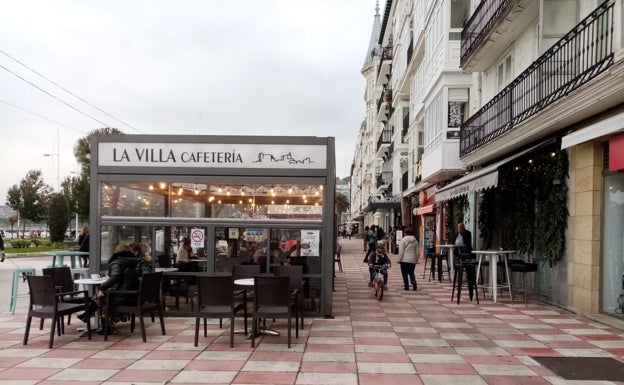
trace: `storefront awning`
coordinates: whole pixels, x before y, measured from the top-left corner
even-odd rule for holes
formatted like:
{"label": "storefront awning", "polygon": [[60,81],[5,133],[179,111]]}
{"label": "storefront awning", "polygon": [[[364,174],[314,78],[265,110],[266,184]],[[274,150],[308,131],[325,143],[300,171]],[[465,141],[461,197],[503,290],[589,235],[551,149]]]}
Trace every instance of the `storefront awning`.
{"label": "storefront awning", "polygon": [[613,116],[590,125],[567,135],[562,138],[561,149],[565,149],[597,138],[613,134],[624,130],[624,113],[620,113]]}
{"label": "storefront awning", "polygon": [[416,208],[415,210],[415,214],[417,215],[421,215],[426,214],[433,212],[434,208],[435,208],[435,204],[430,204],[425,206]]}
{"label": "storefront awning", "polygon": [[498,183],[498,171],[499,167],[515,159],[528,153],[545,144],[545,143],[538,144],[499,161],[475,171],[463,177],[436,191],[436,202],[446,201],[459,196],[489,188],[496,187]]}

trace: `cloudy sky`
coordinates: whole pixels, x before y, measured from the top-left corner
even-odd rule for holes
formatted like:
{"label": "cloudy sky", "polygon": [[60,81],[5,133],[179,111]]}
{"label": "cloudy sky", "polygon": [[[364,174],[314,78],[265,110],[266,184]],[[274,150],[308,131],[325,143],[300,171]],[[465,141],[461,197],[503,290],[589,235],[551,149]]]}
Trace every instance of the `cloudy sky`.
{"label": "cloudy sky", "polygon": [[0,21],[0,156],[2,171],[0,182],[0,205],[5,203],[7,189],[21,180],[29,170],[40,169],[47,183],[56,188],[59,162],[61,180],[78,169],[72,147],[92,130],[106,126],[116,127],[129,134],[284,135],[332,136],[336,138],[337,176],[348,176],[358,130],[365,114],[363,97],[365,82],[360,72],[368,46],[375,10],[375,0],[199,0],[170,1],[160,0],[55,1],[3,0]]}

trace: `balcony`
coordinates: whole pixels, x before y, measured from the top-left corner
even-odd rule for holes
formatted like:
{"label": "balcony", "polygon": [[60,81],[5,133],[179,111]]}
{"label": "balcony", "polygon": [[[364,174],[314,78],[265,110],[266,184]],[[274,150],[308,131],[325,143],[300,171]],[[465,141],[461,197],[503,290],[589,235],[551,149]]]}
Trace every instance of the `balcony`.
{"label": "balcony", "polygon": [[393,110],[391,106],[392,98],[392,89],[386,88],[383,92],[377,103],[377,122],[387,122],[392,114]]}
{"label": "balcony", "polygon": [[516,36],[527,28],[540,15],[540,2],[533,0],[482,0],[463,29],[461,35],[460,65],[463,70],[473,72],[485,71],[493,62],[509,48]]}
{"label": "balcony", "polygon": [[377,175],[377,186],[378,190],[381,189],[387,189],[389,185],[393,184],[392,183],[392,171],[383,171],[383,172]]}
{"label": "balcony", "polygon": [[378,139],[377,142],[376,152],[378,157],[383,157],[388,158],[388,149],[390,144],[392,140],[393,130],[391,129],[384,129]]}
{"label": "balcony", "polygon": [[402,121],[402,129],[401,134],[402,138],[404,138],[406,134],[407,135],[409,127],[409,113],[408,113],[404,115]]}
{"label": "balcony", "polygon": [[583,20],[534,62],[502,91],[462,124],[460,136],[460,156],[463,157],[513,129],[520,123],[537,114],[606,71],[614,63],[613,42],[613,1],[608,1],[600,6]]}
{"label": "balcony", "polygon": [[388,46],[383,48],[381,56],[381,60],[378,68],[377,77],[377,84],[386,85],[389,81],[392,68],[393,52],[393,45]]}

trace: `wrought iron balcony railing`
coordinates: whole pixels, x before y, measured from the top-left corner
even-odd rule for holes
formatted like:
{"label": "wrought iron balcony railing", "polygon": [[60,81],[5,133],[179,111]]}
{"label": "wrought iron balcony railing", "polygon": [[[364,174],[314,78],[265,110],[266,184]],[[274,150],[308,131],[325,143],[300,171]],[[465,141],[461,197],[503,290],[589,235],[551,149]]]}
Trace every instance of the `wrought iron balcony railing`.
{"label": "wrought iron balcony railing", "polygon": [[378,139],[376,149],[378,152],[379,150],[383,144],[389,145],[392,139],[392,130],[390,129],[384,129]]}
{"label": "wrought iron balcony railing", "polygon": [[464,156],[512,129],[517,125],[581,86],[587,83],[610,67],[614,63],[613,46],[613,14],[614,0],[610,0],[602,4],[549,49],[516,78],[502,91],[462,124],[460,136],[460,156]]}
{"label": "wrought iron balcony railing", "polygon": [[481,42],[489,33],[499,17],[507,12],[508,8],[513,2],[513,0],[482,0],[463,29],[461,35],[461,55],[460,59],[462,67],[466,60]]}
{"label": "wrought iron balcony railing", "polygon": [[377,175],[377,184],[376,184],[378,188],[382,186],[388,186],[392,184],[392,171],[383,171],[383,172]]}
{"label": "wrought iron balcony railing", "polygon": [[389,66],[392,64],[393,56],[393,47],[394,46],[390,45],[388,46],[383,48],[382,51],[381,57],[381,61],[378,67],[377,73],[377,77],[378,79],[381,72],[384,67]]}

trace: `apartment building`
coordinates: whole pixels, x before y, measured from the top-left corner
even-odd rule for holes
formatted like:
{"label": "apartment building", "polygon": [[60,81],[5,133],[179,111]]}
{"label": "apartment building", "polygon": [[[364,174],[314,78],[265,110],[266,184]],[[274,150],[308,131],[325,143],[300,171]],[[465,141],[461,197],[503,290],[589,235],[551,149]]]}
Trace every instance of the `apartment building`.
{"label": "apartment building", "polygon": [[[481,248],[514,248],[519,256],[540,262],[533,286],[546,301],[606,322],[621,323],[624,309],[624,134],[623,0],[574,0],[402,1],[387,1],[381,24],[377,50],[393,45],[393,54],[387,78],[370,75],[370,100],[381,99],[379,111],[386,111],[375,127],[363,124],[362,136],[369,135],[369,148],[385,129],[392,133],[387,149],[407,147],[407,163],[393,151],[383,150],[380,162],[378,147],[360,159],[392,165],[392,194],[402,194],[402,223],[418,228],[440,240],[449,240],[448,224],[460,217],[473,232],[475,246]],[[378,51],[369,71],[384,71],[383,55]],[[392,101],[383,109],[383,91],[392,89]]]}
{"label": "apartment building", "polygon": [[421,245],[431,247],[444,236],[441,212],[435,202],[436,187],[465,173],[465,168],[459,157],[459,132],[461,123],[467,116],[471,77],[460,69],[460,39],[462,27],[468,17],[470,1],[434,0],[430,1],[386,0],[382,18],[377,7],[370,44],[362,72],[366,80],[365,101],[367,105],[367,116],[361,127],[353,163],[352,203],[352,213],[355,220],[361,219],[364,225],[379,224],[383,227],[412,226],[420,235]]}

